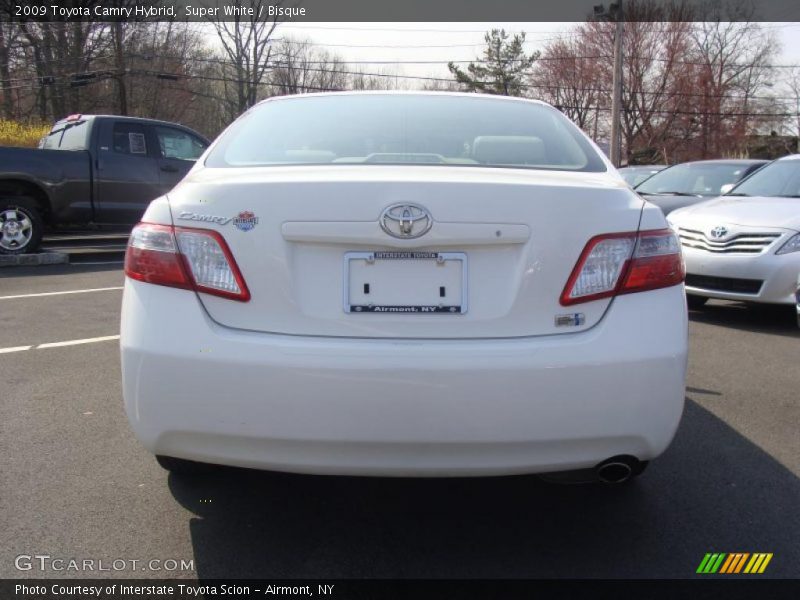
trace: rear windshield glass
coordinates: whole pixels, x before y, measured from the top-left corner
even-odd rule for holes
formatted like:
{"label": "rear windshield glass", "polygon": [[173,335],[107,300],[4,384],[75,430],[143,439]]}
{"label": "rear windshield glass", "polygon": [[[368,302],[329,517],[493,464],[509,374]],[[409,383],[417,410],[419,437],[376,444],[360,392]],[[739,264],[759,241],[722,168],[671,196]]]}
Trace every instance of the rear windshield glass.
{"label": "rear windshield glass", "polygon": [[42,142],[41,147],[45,149],[80,150],[86,149],[88,146],[87,136],[89,131],[87,121],[78,121],[73,123],[57,124]]}
{"label": "rear windshield glass", "polygon": [[333,95],[300,97],[266,102],[250,111],[225,132],[206,160],[206,165],[212,167],[234,167],[295,164],[366,164],[458,165],[605,172],[605,165],[585,136],[561,113],[548,106],[482,97],[419,95]]}

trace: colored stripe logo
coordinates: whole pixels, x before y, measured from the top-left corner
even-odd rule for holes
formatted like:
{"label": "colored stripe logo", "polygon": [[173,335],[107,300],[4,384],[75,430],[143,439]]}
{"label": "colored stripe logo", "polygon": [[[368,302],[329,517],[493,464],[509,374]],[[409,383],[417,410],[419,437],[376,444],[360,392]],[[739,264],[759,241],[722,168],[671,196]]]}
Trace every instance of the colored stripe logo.
{"label": "colored stripe logo", "polygon": [[773,553],[706,553],[696,571],[699,574],[737,574],[741,573],[750,574],[762,574],[773,557]]}

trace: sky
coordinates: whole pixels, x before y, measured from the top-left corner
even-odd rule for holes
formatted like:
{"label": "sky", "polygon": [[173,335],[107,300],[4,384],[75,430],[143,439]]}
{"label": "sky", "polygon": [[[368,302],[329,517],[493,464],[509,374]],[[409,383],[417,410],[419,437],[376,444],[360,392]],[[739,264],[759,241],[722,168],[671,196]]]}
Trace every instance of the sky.
{"label": "sky", "polygon": [[[544,44],[573,27],[574,23],[533,22],[523,23],[302,23],[295,22],[279,24],[277,37],[288,36],[302,40],[309,39],[317,46],[338,54],[347,62],[370,61],[441,61],[441,64],[408,64],[398,67],[393,65],[365,64],[359,65],[365,70],[413,75],[450,78],[445,62],[449,60],[471,60],[476,58],[482,50],[484,33],[491,28],[505,28],[507,32],[525,31],[527,35],[527,51],[542,49]],[[780,64],[800,64],[800,22],[762,23],[775,34],[782,46],[776,62]]]}

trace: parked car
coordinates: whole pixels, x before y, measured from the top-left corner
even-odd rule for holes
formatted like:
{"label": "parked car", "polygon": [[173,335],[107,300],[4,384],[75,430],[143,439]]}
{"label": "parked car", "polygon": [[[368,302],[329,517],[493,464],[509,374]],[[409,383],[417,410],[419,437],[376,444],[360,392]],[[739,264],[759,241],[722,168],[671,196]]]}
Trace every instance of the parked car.
{"label": "parked car", "polygon": [[797,287],[796,292],[796,307],[798,327],[800,327],[800,275],[798,275]]}
{"label": "parked car", "polygon": [[125,408],[135,435],[167,470],[190,470],[199,462],[307,473],[410,476],[492,475],[589,469],[600,480],[619,483],[637,474],[670,443],[682,413],[687,352],[687,320],[679,242],[660,211],[634,193],[587,137],[556,109],[539,101],[469,94],[350,92],[271,98],[255,106],[228,128],[169,196],[154,201],[130,236],[120,331]]}
{"label": "parked car", "polygon": [[172,123],[140,118],[93,115],[73,115],[56,123],[37,149],[0,147],[0,254],[18,254],[36,250],[46,226],[95,224],[132,225],[140,219],[150,201],[172,188],[188,171],[209,144],[207,139],[188,128]]}
{"label": "parked car", "polygon": [[765,165],[769,161],[744,159],[727,159],[725,160],[708,160],[682,163],[665,169],[654,175],[635,187],[636,191],[652,203],[660,207],[665,215],[676,209],[691,205],[724,194],[723,187],[729,184],[735,184]]}
{"label": "parked car", "polygon": [[687,270],[686,287],[690,307],[701,307],[709,297],[765,303],[794,305],[798,274],[800,270],[800,155],[794,155],[774,161],[738,185],[725,196],[675,211],[669,215],[669,222],[680,236]]}
{"label": "parked car", "polygon": [[665,165],[633,165],[631,166],[623,167],[618,169],[619,173],[631,187],[635,187],[648,179],[655,174],[668,167]]}

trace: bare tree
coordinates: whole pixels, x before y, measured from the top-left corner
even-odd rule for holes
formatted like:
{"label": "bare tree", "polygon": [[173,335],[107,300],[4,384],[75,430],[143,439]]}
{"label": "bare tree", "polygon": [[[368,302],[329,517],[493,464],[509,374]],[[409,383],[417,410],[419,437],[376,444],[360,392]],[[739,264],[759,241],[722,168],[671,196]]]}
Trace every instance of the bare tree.
{"label": "bare tree", "polygon": [[84,87],[98,80],[98,74],[91,71],[90,66],[100,56],[108,53],[108,23],[79,21],[65,22],[42,22],[38,23],[22,21],[17,24],[23,43],[21,61],[23,69],[32,65],[34,79],[38,83],[37,98],[39,118],[45,120],[50,116],[58,117],[84,109],[86,97],[82,92]]}
{"label": "bare tree", "polygon": [[701,157],[719,156],[727,152],[743,152],[748,129],[760,105],[756,97],[768,81],[770,72],[768,65],[780,48],[773,35],[757,23],[751,4],[741,1],[732,1],[725,4],[707,2],[703,7],[702,20],[693,29],[694,47],[692,53],[696,74],[693,88],[701,94],[695,104],[702,127],[700,141]]}
{"label": "bare tree", "polygon": [[598,59],[590,54],[593,50],[582,35],[573,36],[569,35],[549,43],[545,48],[530,78],[530,85],[525,95],[541,99],[553,104],[585,131],[591,134],[597,132],[599,107],[605,100],[606,91],[601,87],[605,75]]}
{"label": "bare tree", "polygon": [[2,94],[2,113],[4,118],[9,120],[13,118],[14,114],[10,68],[11,56],[11,48],[16,40],[16,31],[10,24],[0,20],[0,94]]}
{"label": "bare tree", "polygon": [[[269,70],[271,51],[271,37],[277,25],[277,16],[272,20],[259,20],[262,6],[268,4],[263,0],[250,1],[236,0],[223,3],[236,9],[236,14],[227,20],[222,16],[224,7],[218,2],[220,17],[211,21],[216,31],[226,55],[230,62],[229,68],[233,75],[229,82],[233,88],[233,99],[230,117],[234,118],[255,104],[258,98],[258,91]],[[239,12],[245,8],[253,8],[253,16],[244,16]],[[272,1],[273,5],[282,5],[283,1]]]}
{"label": "bare tree", "polygon": [[425,79],[421,89],[428,91],[455,92],[459,91],[460,87],[456,81],[443,79],[435,77]]}
{"label": "bare tree", "polygon": [[[708,4],[704,7],[703,22],[697,22],[697,5],[680,0],[655,3],[638,0],[627,0],[624,29],[622,115],[623,146],[629,163],[687,160],[695,158],[745,154],[748,133],[773,126],[777,117],[767,116],[780,113],[768,97],[761,94],[769,74],[768,63],[774,56],[777,46],[772,37],[756,22],[742,0]],[[591,21],[581,25],[545,48],[543,58],[536,63],[529,92],[560,106],[565,113],[596,138],[607,129],[610,106],[613,24]]]}
{"label": "bare tree", "polygon": [[272,93],[278,95],[295,94],[319,91],[348,89],[348,68],[340,57],[327,51],[315,48],[310,40],[293,40],[288,38],[281,41],[276,50],[277,59],[270,80],[273,87]]}
{"label": "bare tree", "polygon": [[399,88],[398,79],[395,73],[388,72],[368,73],[359,68],[348,72],[349,78],[348,89],[359,90],[390,90]]}
{"label": "bare tree", "polygon": [[796,138],[796,152],[800,153],[800,67],[795,67],[789,71],[786,77],[786,84],[793,97],[793,101],[789,111],[794,114],[793,134]]}

